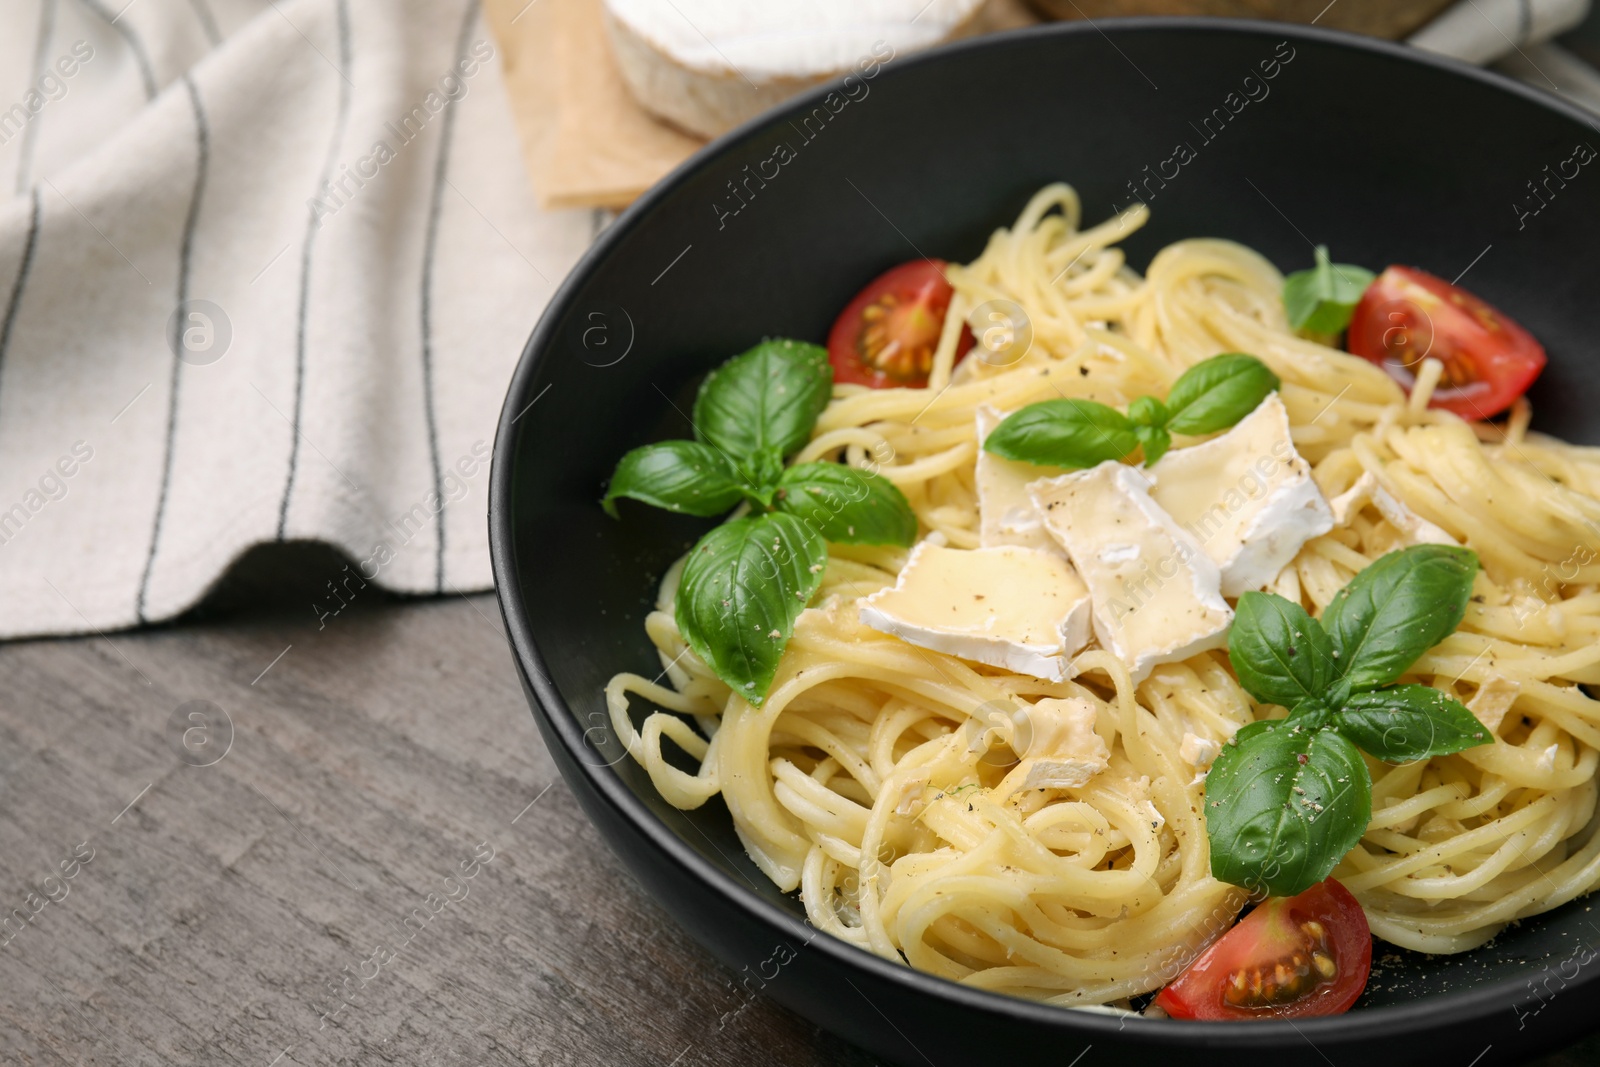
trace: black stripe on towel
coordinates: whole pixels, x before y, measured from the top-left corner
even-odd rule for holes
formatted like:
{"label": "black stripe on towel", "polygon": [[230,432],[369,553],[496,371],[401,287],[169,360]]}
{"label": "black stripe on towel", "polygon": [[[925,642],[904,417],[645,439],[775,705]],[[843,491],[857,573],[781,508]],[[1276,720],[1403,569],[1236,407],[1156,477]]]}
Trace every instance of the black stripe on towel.
{"label": "black stripe on towel", "polygon": [[[306,356],[306,328],[311,289],[311,272],[315,242],[321,224],[315,210],[308,206],[308,223],[301,256],[301,275],[297,317],[294,402],[291,419],[292,435],[287,474],[279,511],[277,540],[285,539],[289,506],[296,481],[300,448]],[[331,179],[348,123],[352,86],[349,76],[352,49],[347,0],[337,0],[336,6],[340,59],[340,77],[338,110],[324,165],[311,199],[321,198],[324,188]]]}
{"label": "black stripe on towel", "polygon": [[[46,72],[49,46],[53,37],[57,0],[42,0],[31,86],[37,86]],[[22,195],[31,185],[31,166],[35,143],[44,111],[31,115],[23,128],[15,184],[16,195]]]}
{"label": "black stripe on towel", "polygon": [[121,14],[127,12],[125,7],[122,13],[114,15],[104,7],[100,0],[80,0],[84,5],[96,16],[113,28],[123,37],[133,55],[139,70],[145,93],[147,99],[153,99],[158,92],[152,64],[148,53],[139,35],[131,27],[120,20]]}
{"label": "black stripe on towel", "polygon": [[[459,102],[453,102],[445,108],[430,204],[425,243],[420,310],[423,400],[435,494],[440,506],[435,515],[436,531],[436,592],[444,592],[445,524],[446,499],[443,487],[433,391],[433,357],[432,302],[433,273],[443,193],[447,181],[455,115]],[[466,57],[470,32],[476,21],[479,8],[479,0],[469,0],[458,37],[456,60],[457,65]]]}
{"label": "black stripe on towel", "polygon": [[[160,540],[171,480],[183,361],[178,356],[186,323],[186,315],[180,315],[171,321],[173,334],[166,339],[172,353],[164,460],[152,534],[138,592],[136,608],[139,622],[146,622],[146,597]],[[194,183],[181,240],[177,291],[178,309],[183,309],[190,297],[193,240],[209,168],[210,134],[205,112],[195,81],[186,73],[182,78],[191,102],[195,124],[197,156]]]}
{"label": "black stripe on towel", "polygon": [[9,345],[13,327],[33,262],[41,223],[41,206],[39,189],[36,187],[32,190],[30,220],[21,260],[6,307],[4,318],[0,322],[0,368],[3,368]]}
{"label": "black stripe on towel", "polygon": [[190,0],[191,5],[209,43],[214,47],[220,44],[223,38],[214,15],[207,0]]}

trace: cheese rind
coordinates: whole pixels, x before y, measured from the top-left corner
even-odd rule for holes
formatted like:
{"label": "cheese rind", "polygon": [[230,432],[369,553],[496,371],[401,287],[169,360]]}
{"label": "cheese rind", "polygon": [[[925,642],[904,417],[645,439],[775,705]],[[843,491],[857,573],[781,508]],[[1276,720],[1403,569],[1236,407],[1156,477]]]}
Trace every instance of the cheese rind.
{"label": "cheese rind", "polygon": [[1075,672],[1070,659],[1091,639],[1090,598],[1084,582],[1061,555],[1017,546],[957,550],[925,540],[916,546],[894,585],[859,601],[859,618],[865,625],[934,651],[1052,681],[1066,680]]}
{"label": "cheese rind", "polygon": [[1220,594],[1220,570],[1201,547],[1149,494],[1149,481],[1135,468],[1109,460],[1092,469],[1032,483],[1029,490],[1050,534],[1062,545],[1088,585],[1092,599],[1095,634],[1101,645],[1125,663],[1137,684],[1158,664],[1184,660],[1199,652],[1224,646],[1233,613]]}
{"label": "cheese rind", "polygon": [[1061,553],[1060,546],[1048,533],[1028,491],[1028,484],[1048,474],[1047,469],[1006,459],[982,450],[985,439],[1003,421],[1007,414],[989,405],[980,405],[975,413],[978,448],[974,478],[979,508],[979,544],[986,548],[1009,544]]}
{"label": "cheese rind", "polygon": [[1305,460],[1293,448],[1287,412],[1277,393],[1269,394],[1252,412],[1224,434],[1200,444],[1167,452],[1148,472],[1155,483],[1151,495],[1203,548],[1220,569],[1222,595],[1232,597],[1265,587],[1291,562],[1306,542],[1333,529],[1334,517]]}
{"label": "cheese rind", "polygon": [[867,81],[896,56],[935,45],[972,32],[986,0],[809,0],[805,4],[768,0],[604,0],[605,23],[619,71],[640,106],[694,133],[712,137],[809,87],[854,71],[854,76],[835,93],[816,123],[871,92]]}

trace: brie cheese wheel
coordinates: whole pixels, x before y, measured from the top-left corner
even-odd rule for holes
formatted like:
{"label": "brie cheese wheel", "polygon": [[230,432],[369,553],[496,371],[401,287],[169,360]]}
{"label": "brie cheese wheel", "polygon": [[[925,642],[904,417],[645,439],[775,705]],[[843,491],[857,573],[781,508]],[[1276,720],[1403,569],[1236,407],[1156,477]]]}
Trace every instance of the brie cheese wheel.
{"label": "brie cheese wheel", "polygon": [[981,405],[976,412],[978,450],[974,478],[979,508],[979,543],[984,548],[1010,544],[1060,553],[1060,547],[1048,533],[1027,489],[1030,483],[1052,473],[1049,469],[1009,460],[981,450],[985,440],[1007,415],[990,405]]}
{"label": "brie cheese wheel", "polygon": [[1126,665],[1135,683],[1142,681],[1157,664],[1182,661],[1199,652],[1224,646],[1233,613],[1220,593],[1221,570],[1196,541],[1149,496],[1150,483],[1138,469],[1109,460],[1092,469],[1032,483],[1029,490],[1050,534],[1063,546],[1092,593],[1094,631],[1101,645]]}
{"label": "brie cheese wheel", "polygon": [[606,25],[620,73],[639,105],[690,132],[709,137],[719,134],[810,86],[845,75],[853,75],[824,107],[816,130],[796,134],[804,140],[816,135],[844,107],[869,95],[871,79],[894,57],[969,33],[986,0],[676,0],[605,0]]}
{"label": "brie cheese wheel", "polygon": [[960,551],[925,540],[916,546],[894,585],[859,601],[861,623],[923,648],[1047,680],[1060,681],[1073,676],[1071,657],[1089,642],[1091,630],[1088,589],[1061,555],[1014,546]]}
{"label": "brie cheese wheel", "polygon": [[1225,433],[1199,445],[1171,450],[1148,471],[1155,484],[1150,495],[1202,546],[1221,571],[1221,594],[1230,598],[1269,585],[1308,540],[1329,532],[1334,526],[1334,514],[1313,479],[1309,465],[1293,448],[1287,411],[1277,393],[1269,394],[1253,412]]}

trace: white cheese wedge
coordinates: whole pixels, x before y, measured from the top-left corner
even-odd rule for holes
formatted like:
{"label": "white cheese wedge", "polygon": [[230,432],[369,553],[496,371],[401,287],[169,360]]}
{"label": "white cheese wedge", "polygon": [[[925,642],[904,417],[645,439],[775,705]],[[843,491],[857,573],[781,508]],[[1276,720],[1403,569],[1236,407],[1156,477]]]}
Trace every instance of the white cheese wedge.
{"label": "white cheese wedge", "polygon": [[1124,662],[1135,682],[1142,681],[1157,664],[1180,661],[1225,644],[1233,613],[1220,594],[1221,571],[1201,547],[1149,494],[1149,481],[1135,468],[1110,460],[1094,468],[1032,483],[1029,491],[1050,533],[1065,549],[1091,591],[1095,634],[1101,645]]}
{"label": "white cheese wedge", "polygon": [[986,0],[604,0],[606,24],[620,74],[641,106],[693,133],[712,137],[816,83],[853,74],[822,106],[821,113],[796,124],[796,151],[850,103],[864,99],[883,64],[902,54],[948,41],[972,31]]}
{"label": "white cheese wedge", "polygon": [[1207,770],[1220,752],[1221,742],[1213,739],[1203,738],[1193,733],[1185,733],[1180,746],[1179,755],[1185,762],[1201,771]]}
{"label": "white cheese wedge", "polygon": [[1497,734],[1501,724],[1520,693],[1522,682],[1499,674],[1491,674],[1467,703],[1466,707],[1491,734]]}
{"label": "white cheese wedge", "polygon": [[1052,681],[1065,680],[1073,675],[1072,657],[1088,643],[1091,633],[1090,597],[1083,581],[1061,555],[1014,546],[957,550],[925,540],[914,548],[895,585],[859,601],[859,618],[865,625],[934,651]]}
{"label": "white cheese wedge", "polygon": [[1136,779],[1121,778],[1108,780],[1106,786],[1126,796],[1132,803],[1136,812],[1150,827],[1153,832],[1159,832],[1165,825],[1165,817],[1153,802],[1151,782],[1148,775],[1142,775]]}
{"label": "white cheese wedge", "polygon": [[1332,511],[1312,477],[1309,465],[1293,448],[1287,411],[1275,392],[1229,431],[1205,443],[1171,451],[1150,468],[1153,499],[1199,542],[1222,572],[1221,594],[1232,598],[1270,584],[1307,541],[1328,532],[1335,525]]}
{"label": "white cheese wedge", "polygon": [[1105,767],[1087,761],[1073,760],[1031,760],[1022,787],[1024,789],[1077,789],[1087,784]]}
{"label": "white cheese wedge", "polygon": [[976,419],[978,450],[974,479],[979,507],[979,535],[982,548],[1009,544],[1061,553],[1060,546],[1048,533],[1027,489],[1030,483],[1057,471],[1005,459],[982,450],[985,439],[1007,416],[989,404],[977,408]]}
{"label": "white cheese wedge", "polygon": [[925,805],[925,793],[930,779],[926,771],[913,775],[900,783],[900,787],[895,795],[897,798],[894,810],[897,815],[908,816],[917,814]]}
{"label": "white cheese wedge", "polygon": [[1027,764],[1023,788],[1077,789],[1085,785],[1109,766],[1110,753],[1105,741],[1095,732],[1096,706],[1088,699],[1074,698],[1042,698],[1018,713],[1013,749],[1020,748]]}
{"label": "white cheese wedge", "polygon": [[1365,471],[1350,488],[1329,502],[1337,526],[1346,526],[1369,503],[1412,544],[1434,544],[1457,545],[1457,541],[1444,529],[1416,514],[1383,487],[1373,472]]}

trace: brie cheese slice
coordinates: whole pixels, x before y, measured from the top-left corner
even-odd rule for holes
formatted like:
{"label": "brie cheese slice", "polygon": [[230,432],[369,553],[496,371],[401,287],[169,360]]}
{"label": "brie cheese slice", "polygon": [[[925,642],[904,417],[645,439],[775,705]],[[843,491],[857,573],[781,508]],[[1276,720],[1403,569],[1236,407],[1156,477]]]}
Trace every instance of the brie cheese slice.
{"label": "brie cheese slice", "polygon": [[1521,691],[1521,681],[1497,673],[1490,675],[1466,704],[1468,709],[1491,734],[1498,734],[1499,728]]}
{"label": "brie cheese slice", "polygon": [[865,625],[934,651],[1052,681],[1066,680],[1074,674],[1071,658],[1089,641],[1091,632],[1089,593],[1083,581],[1061,555],[1017,546],[957,550],[925,540],[914,548],[895,585],[859,600],[859,618]]}
{"label": "brie cheese slice", "polygon": [[1135,468],[1109,460],[1092,469],[1032,483],[1029,491],[1051,535],[1063,546],[1089,588],[1092,597],[1094,629],[1098,642],[1127,666],[1135,683],[1143,680],[1157,664],[1184,660],[1199,652],[1224,646],[1233,614],[1220,592],[1220,569],[1195,540],[1149,496],[1149,481]]}
{"label": "brie cheese slice", "polygon": [[924,795],[929,783],[929,776],[925,770],[907,778],[901,782],[898,790],[895,794],[896,800],[894,811],[896,815],[909,816],[917,814],[926,806]]}
{"label": "brie cheese slice", "polygon": [[1191,732],[1186,732],[1183,736],[1179,751],[1180,758],[1198,770],[1203,772],[1207,770],[1220,752],[1221,742],[1208,738],[1203,738]]}
{"label": "brie cheese slice", "polygon": [[1253,412],[1224,434],[1198,445],[1172,450],[1148,470],[1156,485],[1150,495],[1200,544],[1222,572],[1221,593],[1231,598],[1268,585],[1310,539],[1326,533],[1335,526],[1332,511],[1313,479],[1309,465],[1293,448],[1287,411],[1277,393],[1269,394]]}
{"label": "brie cheese slice", "polygon": [[1086,698],[1042,698],[1012,717],[1017,720],[1011,746],[1023,756],[1027,764],[1023,788],[1077,789],[1108,768],[1110,755],[1107,744],[1094,730],[1097,713],[1095,705]]}
{"label": "brie cheese slice", "polygon": [[1341,526],[1347,525],[1369,503],[1412,544],[1431,544],[1454,545],[1459,543],[1447,531],[1418,515],[1384,488],[1372,471],[1365,471],[1347,491],[1334,498],[1330,503],[1335,522]]}
{"label": "brie cheese slice", "polygon": [[1061,548],[1048,533],[1027,489],[1029,483],[1056,471],[1006,459],[984,451],[982,447],[987,437],[1007,416],[989,404],[977,408],[976,419],[978,448],[974,478],[979,507],[980,529],[980,545],[985,548],[1008,544],[1040,549],[1060,554]]}

